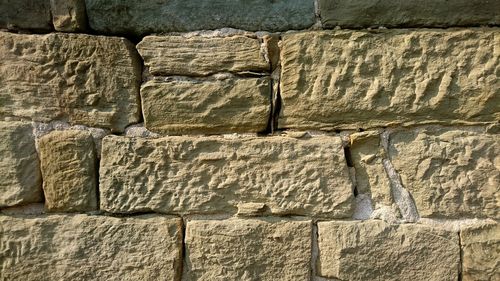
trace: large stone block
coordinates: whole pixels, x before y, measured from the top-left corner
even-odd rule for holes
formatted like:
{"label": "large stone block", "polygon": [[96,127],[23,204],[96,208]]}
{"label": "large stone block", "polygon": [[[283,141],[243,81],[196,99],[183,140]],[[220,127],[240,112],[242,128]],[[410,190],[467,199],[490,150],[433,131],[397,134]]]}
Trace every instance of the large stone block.
{"label": "large stone block", "polygon": [[344,158],[341,140],[337,137],[316,137],[309,139],[298,139],[278,137],[254,138],[250,137],[234,138],[210,137],[169,137],[157,139],[145,139],[109,136],[103,139],[102,156],[100,166],[100,194],[101,210],[117,213],[142,212],[149,211],[180,214],[205,213],[236,213],[238,205],[249,203],[263,203],[262,212],[284,215],[289,214],[336,218],[350,217],[352,213],[352,186]]}
{"label": "large stone block", "polygon": [[497,74],[500,69],[499,28],[460,30],[419,30],[339,31],[308,32],[283,35],[281,59],[282,63],[281,89],[282,109],[279,124],[281,128],[333,130],[341,128],[350,129],[385,126],[402,124],[407,125],[422,123],[465,123],[494,121],[500,119],[499,79]]}
{"label": "large stone block", "polygon": [[176,31],[208,30],[229,27],[252,31],[266,30],[271,31],[284,31],[292,29],[306,29],[315,23],[314,1],[294,0],[255,0],[251,1],[245,0],[149,0],[140,1],[130,0],[123,1],[93,0],[86,0],[87,11],[91,28],[100,32],[111,33],[140,35]]}
{"label": "large stone block", "polygon": [[39,141],[39,145],[40,157],[46,208],[51,211],[60,211],[64,212],[73,211],[89,211],[97,209],[97,201],[96,176],[97,162],[93,139],[91,133],[87,131],[67,130],[69,131],[55,131],[42,137]]}
{"label": "large stone block", "polygon": [[51,5],[51,9],[54,27],[58,31],[66,32],[70,32],[85,31],[87,28],[87,20],[85,4],[85,0],[50,0]]}
{"label": "large stone block", "polygon": [[100,216],[72,215],[57,215],[38,217],[2,216],[0,218],[0,280],[126,280],[180,280],[180,275],[182,260],[182,222],[179,218],[151,216],[138,216],[130,218],[119,218]]}
{"label": "large stone block", "polygon": [[190,37],[178,36],[147,36],[137,45],[137,49],[144,60],[144,64],[148,67],[149,73],[153,75],[171,75],[204,76],[220,72],[230,72],[234,73],[245,72],[270,72],[270,64],[265,59],[259,39],[240,35],[224,37],[210,37],[210,38],[199,36]]}
{"label": "large stone block", "polygon": [[462,268],[462,280],[467,281],[484,280],[488,280],[492,281],[496,280],[500,280],[500,262],[499,258],[500,254],[500,226],[497,222],[493,224],[486,224],[480,227],[465,229],[460,232],[463,257]]}
{"label": "large stone block", "polygon": [[328,28],[338,26],[352,28],[385,26],[386,27],[442,27],[461,26],[498,25],[500,22],[500,2],[488,0],[419,0],[405,1],[383,0],[319,0],[319,6],[322,24]]}
{"label": "large stone block", "polygon": [[43,201],[41,176],[38,156],[35,147],[35,138],[32,131],[32,127],[30,123],[22,122],[0,122],[0,207],[5,207],[35,202],[39,202]]}
{"label": "large stone block", "polygon": [[459,238],[457,233],[415,224],[389,225],[382,221],[368,221],[364,222],[318,222],[318,238],[319,252],[318,271],[321,276],[343,280],[431,280],[436,281],[457,280],[460,266],[460,253]]}
{"label": "large stone block", "polygon": [[257,78],[224,77],[223,79],[179,79],[175,78],[162,81],[149,81],[141,86],[141,95],[144,118],[146,128],[154,132],[166,134],[191,134],[202,133],[209,134],[243,132],[265,132],[270,117],[271,105],[271,86],[269,77]]}
{"label": "large stone block", "polygon": [[[50,0],[2,0],[0,3],[0,28],[6,28],[12,30],[33,30],[39,32],[45,32],[53,30],[52,24],[50,6]],[[3,40],[0,40],[3,43]]]}
{"label": "large stone block", "polygon": [[140,60],[132,44],[123,38],[71,34],[25,35],[0,32],[0,104],[0,118],[10,117],[27,118],[37,121],[64,120],[75,123],[98,127],[110,128],[114,131],[122,131],[124,127],[139,120],[139,89],[141,78],[141,67]]}
{"label": "large stone block", "polygon": [[398,131],[390,134],[389,155],[394,167],[399,174],[404,186],[413,195],[420,217],[447,217],[451,218],[480,217],[500,218],[500,135],[484,133],[478,130],[463,128],[450,129],[429,127],[410,131]]}
{"label": "large stone block", "polygon": [[198,220],[189,221],[187,225],[185,242],[186,248],[186,259],[185,280],[260,280],[264,281],[279,280],[289,281],[296,280],[309,280],[311,268],[311,247],[312,227],[310,221],[302,221],[282,220],[266,218],[260,219]]}

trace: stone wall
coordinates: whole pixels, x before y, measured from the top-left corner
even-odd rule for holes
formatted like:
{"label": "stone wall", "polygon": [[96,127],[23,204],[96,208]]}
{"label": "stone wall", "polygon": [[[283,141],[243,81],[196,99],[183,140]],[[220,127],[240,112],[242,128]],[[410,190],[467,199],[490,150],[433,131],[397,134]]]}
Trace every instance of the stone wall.
{"label": "stone wall", "polygon": [[500,2],[492,0],[417,0],[413,1],[367,0],[4,0],[0,2],[0,258],[0,280],[312,280],[500,280]]}

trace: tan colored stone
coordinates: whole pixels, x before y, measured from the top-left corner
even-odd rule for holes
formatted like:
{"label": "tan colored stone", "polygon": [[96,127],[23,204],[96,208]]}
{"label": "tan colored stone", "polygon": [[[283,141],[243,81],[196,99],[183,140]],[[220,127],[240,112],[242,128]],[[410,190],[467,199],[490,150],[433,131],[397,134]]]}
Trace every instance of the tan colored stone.
{"label": "tan colored stone", "polygon": [[188,38],[181,36],[147,36],[137,45],[137,49],[143,58],[145,66],[149,68],[150,75],[171,75],[204,76],[220,72],[231,72],[235,73],[248,71],[263,72],[269,72],[270,68],[270,64],[266,61],[264,55],[261,50],[261,45],[259,39],[238,35],[226,37],[214,37],[210,38],[198,36]]}
{"label": "tan colored stone", "polygon": [[183,280],[202,280],[206,281],[215,280],[255,280],[268,281],[281,280],[286,281],[310,279],[310,267],[312,227],[310,221],[298,221],[264,218],[260,219],[249,219],[209,220],[189,221],[187,225],[185,242],[186,248],[186,268],[184,272]]}
{"label": "tan colored stone", "polygon": [[473,128],[439,128],[429,127],[415,130],[409,130],[394,132],[390,136],[389,154],[394,167],[401,177],[403,185],[412,195],[421,217],[487,217],[500,219],[500,135],[483,133]]}
{"label": "tan colored stone", "polygon": [[485,280],[491,281],[500,280],[500,226],[497,222],[493,224],[489,224],[474,228],[465,229],[460,232],[462,249],[462,260],[462,280],[466,281]]}
{"label": "tan colored stone", "polygon": [[391,30],[369,31],[328,31],[285,34],[282,40],[282,50],[281,54],[282,68],[281,86],[282,108],[279,124],[281,128],[326,130],[366,128],[401,124],[438,123],[444,124],[495,121],[500,119],[500,96],[498,92],[500,85],[497,73],[500,69],[500,38],[498,28],[471,28],[459,30]]}
{"label": "tan colored stone", "polygon": [[318,264],[319,275],[326,277],[352,281],[357,280],[413,280],[454,281],[458,279],[458,275],[460,263],[460,255],[459,238],[457,233],[415,224],[390,225],[380,221],[353,222],[318,222],[319,259]]}
{"label": "tan colored stone", "polygon": [[220,80],[182,80],[172,79],[165,82],[157,81],[149,81],[141,86],[141,96],[146,129],[157,133],[170,134],[210,134],[244,132],[261,132],[266,130],[271,108],[270,103],[271,88],[269,78],[237,78],[232,77]]}
{"label": "tan colored stone", "polygon": [[233,138],[211,137],[169,137],[157,139],[143,139],[114,136],[108,136],[103,139],[102,156],[100,167],[100,194],[101,210],[117,213],[142,212],[149,211],[180,214],[219,213],[236,213],[238,204],[249,203],[264,203],[272,214],[284,214],[306,215],[333,218],[345,218],[351,216],[353,199],[352,186],[344,158],[341,140],[337,137],[316,137],[305,140],[279,137],[256,138],[252,137]]}
{"label": "tan colored stone", "polygon": [[139,216],[128,218],[119,218],[100,216],[74,215],[56,215],[37,217],[6,216],[1,214],[0,219],[0,280],[169,280],[179,280],[182,261],[182,222],[179,218],[151,216]]}
{"label": "tan colored stone", "polygon": [[66,120],[70,122],[89,126],[110,128],[114,131],[123,131],[124,127],[139,120],[139,90],[141,66],[133,45],[124,38],[55,33],[47,35],[25,35],[0,32],[0,105],[0,118],[12,117],[27,118],[37,121]]}
{"label": "tan colored stone", "polygon": [[85,5],[85,0],[50,0],[51,5],[51,9],[53,24],[56,31],[69,32],[85,31],[87,28],[87,21]]}
{"label": "tan colored stone", "polygon": [[41,202],[43,199],[41,177],[38,156],[35,147],[35,139],[32,130],[31,124],[24,122],[0,122],[0,207],[4,207],[30,203],[35,202]]}
{"label": "tan colored stone", "polygon": [[66,131],[54,131],[49,134],[42,137],[39,141],[40,158],[46,207],[49,211],[60,211],[64,212],[75,211],[89,211],[97,209],[96,168],[97,162],[93,139],[91,133],[87,131],[68,130]]}

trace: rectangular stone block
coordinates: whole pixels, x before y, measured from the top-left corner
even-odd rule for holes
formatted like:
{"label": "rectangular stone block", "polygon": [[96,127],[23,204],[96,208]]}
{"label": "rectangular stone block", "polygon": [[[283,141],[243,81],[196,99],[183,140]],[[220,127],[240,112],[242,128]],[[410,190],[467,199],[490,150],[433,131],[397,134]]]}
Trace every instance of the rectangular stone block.
{"label": "rectangular stone block", "polygon": [[39,145],[41,168],[46,208],[50,211],[70,212],[87,211],[95,210],[97,207],[97,199],[96,178],[97,162],[93,139],[91,133],[87,131],[67,130],[69,131],[54,131],[42,137],[39,141]]}
{"label": "rectangular stone block", "polygon": [[106,136],[103,141],[100,169],[100,195],[101,209],[115,213],[146,212],[151,211],[165,213],[183,214],[236,213],[238,205],[249,203],[263,203],[262,213],[284,215],[288,214],[338,218],[350,217],[352,213],[352,187],[344,157],[340,137],[316,137],[309,139],[297,139],[281,137],[254,138],[250,137],[233,138],[211,137],[170,137],[155,139],[144,139],[113,136]]}
{"label": "rectangular stone block", "polygon": [[141,78],[141,63],[133,45],[124,38],[69,34],[27,35],[0,32],[0,105],[0,118],[10,117],[25,118],[45,122],[53,120],[61,120],[90,126],[110,128],[114,131],[121,132],[129,123],[139,122],[139,89]]}
{"label": "rectangular stone block", "polygon": [[397,1],[391,0],[319,0],[319,6],[322,23],[324,27],[331,28],[338,26],[345,28],[351,28],[374,27],[382,26],[389,27],[441,27],[462,26],[497,25],[500,23],[500,2],[488,0],[419,0],[405,1],[401,0]]}
{"label": "rectangular stone block", "polygon": [[462,270],[462,280],[466,281],[485,280],[500,280],[499,254],[500,252],[500,227],[497,222],[490,224],[486,224],[480,227],[476,227],[463,230],[460,232],[462,251],[463,255]]}
{"label": "rectangular stone block", "polygon": [[271,106],[271,86],[269,77],[257,78],[224,77],[220,79],[189,79],[175,78],[163,80],[150,81],[143,84],[141,88],[141,95],[144,119],[146,128],[154,132],[173,135],[184,134],[210,134],[244,132],[262,132],[266,130],[270,116]]}
{"label": "rectangular stone block", "polygon": [[413,197],[419,213],[423,217],[473,218],[478,217],[500,218],[500,135],[486,133],[478,128],[437,128],[429,127],[408,131],[396,131],[390,135],[389,150],[389,157],[400,177],[405,188],[409,190]]}
{"label": "rectangular stone block", "polygon": [[139,216],[127,218],[120,218],[101,216],[73,215],[57,215],[37,217],[8,216],[2,215],[0,219],[0,280],[180,280],[180,275],[182,260],[182,222],[179,218],[156,216]]}
{"label": "rectangular stone block", "polygon": [[67,32],[71,32],[86,31],[87,27],[87,18],[86,13],[85,0],[50,0],[52,16],[53,20],[53,24],[56,31]]}
{"label": "rectangular stone block", "polygon": [[238,219],[220,220],[197,220],[189,221],[187,225],[185,242],[186,248],[186,266],[183,280],[260,280],[264,281],[279,280],[287,281],[298,280],[310,280],[311,262],[311,245],[312,229],[310,221],[281,220],[269,218],[249,219],[242,220]]}
{"label": "rectangular stone block", "polygon": [[2,0],[0,3],[0,28],[5,28],[11,30],[31,30],[39,32],[45,32],[53,30],[51,18],[50,0]]}
{"label": "rectangular stone block", "polygon": [[239,73],[240,72],[270,72],[270,64],[266,61],[258,38],[252,38],[241,35],[224,37],[211,37],[195,36],[191,37],[179,36],[147,36],[136,46],[146,65],[151,75],[175,75],[198,76],[205,76],[216,73],[223,72]]}
{"label": "rectangular stone block", "polygon": [[279,123],[280,128],[328,130],[339,129],[350,129],[418,124],[422,123],[465,124],[500,120],[500,103],[498,71],[500,67],[499,51],[500,39],[498,28],[480,28],[461,30],[415,30],[341,31],[307,32],[283,35],[281,59],[282,63],[281,91],[282,107]]}
{"label": "rectangular stone block", "polygon": [[292,29],[306,29],[315,23],[314,1],[294,0],[255,0],[251,1],[245,0],[149,0],[140,1],[130,0],[123,1],[93,0],[86,0],[86,4],[90,27],[94,30],[104,33],[109,33],[143,35],[154,33],[159,33],[179,31],[209,30],[227,27],[252,31],[284,31]]}
{"label": "rectangular stone block", "polygon": [[436,228],[412,224],[390,225],[382,221],[370,221],[332,222],[318,222],[318,241],[319,249],[318,274],[324,277],[342,280],[371,280],[375,279],[382,280],[431,280],[435,281],[448,280],[458,280],[458,276],[460,264],[460,255],[459,238],[457,233]]}
{"label": "rectangular stone block", "polygon": [[0,121],[0,208],[5,207],[43,201],[41,174],[40,172],[39,159],[35,147],[35,138],[33,134],[33,129],[30,123],[24,122],[14,122],[16,121],[6,122]]}

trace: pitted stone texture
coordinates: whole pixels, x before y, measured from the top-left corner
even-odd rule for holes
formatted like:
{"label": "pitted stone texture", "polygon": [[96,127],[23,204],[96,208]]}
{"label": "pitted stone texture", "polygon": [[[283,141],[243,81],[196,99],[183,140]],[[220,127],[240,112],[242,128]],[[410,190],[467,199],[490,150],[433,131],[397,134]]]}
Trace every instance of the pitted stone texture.
{"label": "pitted stone texture", "polygon": [[54,27],[56,31],[69,32],[85,31],[87,28],[87,21],[85,4],[85,0],[50,0]]}
{"label": "pitted stone texture", "polygon": [[495,121],[500,119],[499,79],[497,74],[500,70],[500,34],[497,28],[460,30],[423,30],[339,31],[308,32],[283,35],[281,59],[282,63],[281,89],[282,109],[279,124],[281,128],[328,130],[341,128],[348,129],[379,127],[401,124],[408,125],[422,123],[441,123],[445,124]]}
{"label": "pitted stone texture", "polygon": [[395,132],[390,135],[389,155],[394,167],[401,177],[403,186],[412,194],[418,210],[421,217],[447,217],[451,218],[480,217],[500,218],[500,135],[483,133],[472,129],[462,128],[452,129],[428,127],[415,130],[408,130]]}
{"label": "pitted stone texture", "polygon": [[231,72],[233,73],[255,71],[253,72],[269,72],[270,68],[270,64],[266,61],[264,55],[261,50],[261,44],[257,38],[251,38],[244,36],[237,35],[228,37],[215,37],[209,38],[198,36],[188,38],[181,36],[147,36],[136,46],[151,74],[154,75],[171,75],[204,76],[220,72]]}
{"label": "pitted stone texture", "polygon": [[292,29],[306,29],[315,23],[314,1],[294,0],[255,0],[251,1],[245,0],[146,0],[142,1],[128,0],[118,2],[105,0],[86,0],[86,4],[90,27],[94,30],[105,33],[144,35],[154,33],[159,33],[179,31],[210,30],[227,27],[251,31],[284,31]]}
{"label": "pitted stone texture", "polygon": [[352,213],[352,187],[345,162],[340,137],[316,137],[306,140],[278,137],[256,138],[249,137],[235,138],[207,137],[169,137],[157,139],[142,139],[113,136],[107,136],[103,141],[102,157],[100,165],[100,190],[101,210],[117,213],[142,212],[149,211],[180,214],[236,213],[238,205],[246,203],[265,203],[265,209],[271,213],[283,215],[287,214],[304,215],[333,218],[343,218],[350,217]]}
{"label": "pitted stone texture", "polygon": [[264,281],[279,280],[289,281],[296,280],[310,280],[310,266],[312,226],[310,221],[303,221],[281,220],[269,218],[258,219],[200,220],[189,221],[187,225],[185,242],[186,248],[186,266],[184,280],[260,280]]}
{"label": "pitted stone texture", "polygon": [[465,229],[460,232],[463,257],[462,268],[462,280],[466,281],[485,280],[491,281],[500,280],[500,262],[499,258],[500,254],[500,226],[497,222],[493,224],[487,224],[480,227]]}
{"label": "pitted stone texture", "polygon": [[69,130],[67,131],[54,131],[42,137],[39,141],[39,145],[40,157],[46,208],[51,211],[71,212],[74,211],[88,211],[95,210],[97,206],[96,174],[97,164],[96,154],[94,148],[94,142],[91,133],[86,131]]}
{"label": "pitted stone texture", "polygon": [[13,121],[9,122],[0,122],[0,207],[4,207],[35,202],[40,202],[43,200],[41,176],[38,157],[35,146],[35,138],[32,132],[32,127],[30,123]]}
{"label": "pitted stone texture", "polygon": [[[51,19],[50,0],[2,0],[0,3],[0,28],[6,28],[12,30],[32,30],[40,32],[45,32],[53,30]],[[0,41],[4,44],[2,39],[0,36]]]}
{"label": "pitted stone texture", "polygon": [[458,279],[458,275],[460,263],[460,255],[459,238],[457,233],[415,224],[390,225],[380,221],[367,221],[363,222],[318,222],[318,241],[319,249],[318,272],[321,276],[343,280],[405,280],[414,280],[453,281]]}
{"label": "pitted stone texture", "polygon": [[462,26],[497,25],[500,23],[500,2],[488,0],[419,0],[405,1],[383,0],[319,0],[319,7],[323,26],[329,28],[337,26],[352,28],[385,26],[386,27],[443,27]]}
{"label": "pitted stone texture", "polygon": [[90,126],[110,128],[114,131],[123,131],[124,127],[139,120],[139,91],[141,68],[140,62],[133,45],[123,38],[58,33],[46,35],[24,35],[0,32],[0,104],[0,118],[13,117],[31,119],[35,121],[47,122],[53,120],[62,120]]}
{"label": "pitted stone texture", "polygon": [[167,81],[149,81],[141,86],[141,95],[145,126],[149,130],[157,133],[174,135],[181,134],[210,134],[244,132],[253,133],[262,132],[266,130],[270,115],[270,81],[268,77],[260,78],[242,78],[230,77],[222,80],[212,79],[207,80],[181,79],[167,79]]}
{"label": "pitted stone texture", "polygon": [[179,218],[151,216],[139,216],[128,218],[119,218],[100,216],[72,215],[57,215],[38,217],[2,216],[0,218],[0,280],[179,280],[182,260],[181,256],[182,246],[182,222]]}

